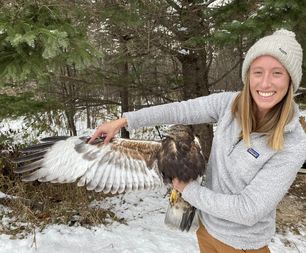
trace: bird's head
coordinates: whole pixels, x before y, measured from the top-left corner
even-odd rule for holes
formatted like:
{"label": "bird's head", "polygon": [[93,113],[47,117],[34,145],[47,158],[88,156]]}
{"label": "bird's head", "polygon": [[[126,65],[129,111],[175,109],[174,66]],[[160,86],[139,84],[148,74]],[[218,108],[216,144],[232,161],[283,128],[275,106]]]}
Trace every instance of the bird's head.
{"label": "bird's head", "polygon": [[195,140],[191,127],[187,126],[179,125],[175,125],[170,128],[162,142],[161,148],[158,154],[158,166],[160,171],[163,176],[164,183],[171,183],[173,178],[177,178],[182,181],[187,182],[191,180],[196,180],[198,177],[203,175],[205,168],[205,162],[199,144]]}
{"label": "bird's head", "polygon": [[174,140],[173,141],[177,142],[191,143],[194,139],[194,135],[191,127],[186,125],[173,125],[168,129],[164,135],[165,138],[169,138]]}

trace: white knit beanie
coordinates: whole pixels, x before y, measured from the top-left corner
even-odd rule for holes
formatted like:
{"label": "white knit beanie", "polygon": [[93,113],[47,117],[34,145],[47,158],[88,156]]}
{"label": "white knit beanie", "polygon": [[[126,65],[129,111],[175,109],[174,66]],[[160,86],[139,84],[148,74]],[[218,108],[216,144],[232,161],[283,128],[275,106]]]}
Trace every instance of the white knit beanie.
{"label": "white knit beanie", "polygon": [[275,57],[287,70],[291,78],[293,84],[294,92],[299,88],[302,76],[302,65],[303,55],[302,48],[295,38],[295,33],[284,29],[280,29],[282,30],[275,31],[272,35],[266,36],[257,41],[248,51],[245,57],[242,68],[242,80],[245,85],[247,72],[252,62],[258,57],[264,55],[269,55]]}

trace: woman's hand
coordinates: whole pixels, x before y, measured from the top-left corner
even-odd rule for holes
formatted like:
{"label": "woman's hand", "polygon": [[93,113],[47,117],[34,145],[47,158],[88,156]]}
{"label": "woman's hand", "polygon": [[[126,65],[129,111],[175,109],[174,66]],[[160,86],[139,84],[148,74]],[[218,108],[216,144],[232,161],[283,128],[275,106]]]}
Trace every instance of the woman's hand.
{"label": "woman's hand", "polygon": [[105,137],[104,142],[106,145],[120,130],[120,129],[126,126],[127,126],[127,118],[120,118],[120,119],[107,122],[100,125],[92,136],[88,142],[88,143],[92,143],[95,139],[101,136]]}
{"label": "woman's hand", "polygon": [[173,188],[175,189],[181,193],[182,193],[184,189],[188,184],[188,183],[178,180],[180,179],[174,178],[172,181]]}

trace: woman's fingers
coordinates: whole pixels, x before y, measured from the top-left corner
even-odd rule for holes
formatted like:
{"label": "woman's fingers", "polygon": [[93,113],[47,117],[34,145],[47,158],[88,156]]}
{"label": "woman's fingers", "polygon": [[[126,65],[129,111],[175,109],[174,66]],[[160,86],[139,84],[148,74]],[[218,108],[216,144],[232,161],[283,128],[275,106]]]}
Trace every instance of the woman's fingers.
{"label": "woman's fingers", "polygon": [[96,139],[101,136],[103,135],[103,131],[99,130],[101,129],[99,127],[91,137],[89,141],[87,142],[90,144]]}
{"label": "woman's fingers", "polygon": [[185,182],[181,181],[177,178],[173,178],[172,181],[173,188],[182,193],[185,187],[187,186],[188,182]]}
{"label": "woman's fingers", "polygon": [[115,136],[113,135],[114,136],[111,135],[107,135],[104,140],[104,143],[107,144],[111,141],[110,140]]}
{"label": "woman's fingers", "polygon": [[105,144],[109,143],[110,140],[118,133],[121,128],[127,125],[127,119],[125,118],[120,118],[122,119],[115,120],[101,124],[97,129],[88,142],[89,144],[91,143],[97,138],[104,135],[106,137],[104,141]]}

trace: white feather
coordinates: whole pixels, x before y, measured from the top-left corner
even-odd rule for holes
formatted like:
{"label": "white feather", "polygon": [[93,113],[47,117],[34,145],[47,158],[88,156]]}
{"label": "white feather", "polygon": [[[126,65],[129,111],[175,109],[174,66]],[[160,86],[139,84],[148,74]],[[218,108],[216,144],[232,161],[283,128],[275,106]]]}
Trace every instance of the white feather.
{"label": "white feather", "polygon": [[118,193],[123,193],[125,191],[126,183],[126,173],[127,175],[126,169],[129,163],[128,162],[128,158],[124,157],[123,157],[121,161],[121,164],[122,166],[120,170],[119,180],[119,184]]}
{"label": "white feather", "polygon": [[114,180],[111,188],[111,192],[112,194],[116,194],[118,192],[120,185],[121,174],[121,170],[123,170],[122,165],[122,159],[120,156],[117,161],[115,170],[116,170]]}
{"label": "white feather", "polygon": [[126,191],[128,192],[132,190],[132,179],[133,181],[132,176],[131,168],[130,163],[131,165],[131,159],[129,159],[129,165],[126,169]]}
{"label": "white feather", "polygon": [[112,164],[110,163],[106,163],[104,169],[105,170],[101,179],[98,185],[95,189],[96,192],[99,192],[104,191],[105,187],[106,184],[112,169]]}
{"label": "white feather", "polygon": [[135,168],[136,168],[136,173],[138,180],[138,190],[144,190],[145,188],[145,179],[146,175],[145,173],[146,169],[145,171],[146,166],[147,166],[145,161],[143,160],[138,160],[136,161],[135,161],[137,165]]}
{"label": "white feather", "polygon": [[157,161],[155,161],[152,166],[151,173],[151,174],[153,178],[154,184],[153,188],[158,188],[162,186],[163,182],[162,176],[161,175],[158,170],[158,168]]}
{"label": "white feather", "polygon": [[145,176],[144,178],[145,182],[145,189],[149,190],[150,189],[154,186],[154,181],[151,174],[151,168],[145,167],[143,168],[143,172]]}
{"label": "white feather", "polygon": [[[130,167],[131,171],[132,179],[132,191],[138,190],[138,175],[137,175],[139,168],[138,160],[136,159],[131,159],[131,164],[132,166]],[[135,183],[135,181],[137,183],[137,187]]]}
{"label": "white feather", "polygon": [[105,184],[105,186],[103,190],[104,193],[109,193],[111,190],[113,183],[115,175],[116,169],[115,171],[115,167],[112,163],[108,166],[110,167],[110,171],[109,176]]}
{"label": "white feather", "polygon": [[106,184],[105,182],[105,187],[103,191],[105,193],[109,193],[111,190],[115,180],[116,180],[117,169],[120,167],[119,160],[118,162],[120,155],[117,151],[113,151],[113,156],[110,162],[110,164],[111,170],[108,178],[107,179]]}
{"label": "white feather", "polygon": [[95,168],[95,169],[92,168],[93,171],[95,171],[95,173],[89,182],[87,183],[86,188],[88,190],[94,190],[96,188],[100,181],[103,176],[104,172],[105,171],[103,167],[100,167],[98,162],[95,163],[91,166]]}

